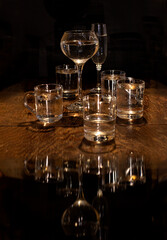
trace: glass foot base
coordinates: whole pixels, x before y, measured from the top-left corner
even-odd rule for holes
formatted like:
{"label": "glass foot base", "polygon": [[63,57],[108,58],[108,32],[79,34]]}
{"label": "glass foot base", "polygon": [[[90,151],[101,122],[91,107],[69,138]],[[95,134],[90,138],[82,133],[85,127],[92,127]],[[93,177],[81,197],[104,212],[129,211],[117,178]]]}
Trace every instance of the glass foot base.
{"label": "glass foot base", "polygon": [[83,110],[83,105],[81,101],[76,101],[78,102],[75,102],[71,104],[68,106],[67,107],[68,110],[75,112],[82,112]]}
{"label": "glass foot base", "polygon": [[100,93],[101,91],[101,87],[96,87],[94,88],[93,88],[89,91],[92,93]]}

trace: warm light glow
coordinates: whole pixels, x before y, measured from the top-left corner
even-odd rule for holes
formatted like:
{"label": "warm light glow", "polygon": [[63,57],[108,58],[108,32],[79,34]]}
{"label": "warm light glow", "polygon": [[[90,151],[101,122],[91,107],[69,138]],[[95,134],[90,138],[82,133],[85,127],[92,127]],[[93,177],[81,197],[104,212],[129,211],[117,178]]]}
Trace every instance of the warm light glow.
{"label": "warm light glow", "polygon": [[134,84],[130,84],[129,86],[131,90],[135,90],[136,89],[136,85]]}
{"label": "warm light glow", "polygon": [[78,200],[78,206],[82,205],[81,204],[81,200]]}

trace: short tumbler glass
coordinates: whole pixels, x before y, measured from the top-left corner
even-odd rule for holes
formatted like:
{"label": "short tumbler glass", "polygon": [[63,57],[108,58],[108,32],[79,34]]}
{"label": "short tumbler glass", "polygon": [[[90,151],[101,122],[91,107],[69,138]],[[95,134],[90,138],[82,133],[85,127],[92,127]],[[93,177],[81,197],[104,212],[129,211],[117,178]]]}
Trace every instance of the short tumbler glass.
{"label": "short tumbler glass", "polygon": [[121,79],[125,79],[126,77],[126,73],[124,71],[120,70],[105,70],[101,72],[101,89],[102,93],[111,93],[113,97],[114,95],[116,98],[116,91],[117,81]]}
{"label": "short tumbler glass", "polygon": [[76,99],[76,98],[78,95],[78,71],[76,65],[72,65],[64,64],[62,65],[56,66],[56,82],[57,84],[61,84],[63,87],[63,98],[66,99],[71,100]]}
{"label": "short tumbler glass", "polygon": [[131,78],[127,78],[124,80],[118,80],[117,85],[117,116],[122,119],[129,120],[134,120],[139,119],[143,117],[143,107],[144,97],[145,83],[143,80]]}
{"label": "short tumbler glass", "polygon": [[98,144],[108,142],[114,139],[115,137],[115,131],[116,109],[116,98],[109,95],[95,94],[91,94],[83,97],[83,108],[84,130],[84,136],[86,140],[93,142]]}

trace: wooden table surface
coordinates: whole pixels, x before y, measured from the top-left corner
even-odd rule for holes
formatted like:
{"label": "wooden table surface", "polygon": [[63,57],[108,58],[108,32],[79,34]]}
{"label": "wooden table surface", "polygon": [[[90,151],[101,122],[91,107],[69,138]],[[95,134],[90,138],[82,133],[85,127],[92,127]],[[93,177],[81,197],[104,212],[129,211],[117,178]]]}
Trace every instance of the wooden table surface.
{"label": "wooden table surface", "polygon": [[62,157],[66,151],[73,153],[82,150],[97,151],[101,152],[109,151],[109,155],[117,154],[120,156],[124,156],[131,151],[134,151],[138,154],[144,157],[145,162],[153,168],[151,169],[159,169],[166,177],[165,169],[167,169],[167,87],[160,84],[154,84],[154,87],[148,87],[145,91],[145,96],[144,121],[139,124],[124,124],[117,122],[116,129],[115,148],[111,151],[110,146],[97,146],[85,147],[83,139],[83,125],[82,116],[75,115],[71,116],[66,113],[62,120],[56,124],[55,128],[51,131],[36,131],[33,127],[36,122],[36,117],[32,114],[24,107],[23,102],[24,95],[26,90],[24,84],[19,83],[5,89],[0,92],[0,170],[4,175],[12,177],[22,178],[25,160],[33,159],[38,155],[44,156],[47,155],[53,155],[56,157],[57,165],[61,165],[61,161]]}

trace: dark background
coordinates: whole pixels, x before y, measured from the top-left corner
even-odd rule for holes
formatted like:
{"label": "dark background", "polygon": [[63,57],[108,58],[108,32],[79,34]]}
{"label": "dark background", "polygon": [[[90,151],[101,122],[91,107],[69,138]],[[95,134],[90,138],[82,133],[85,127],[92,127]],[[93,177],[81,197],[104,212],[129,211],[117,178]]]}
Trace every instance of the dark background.
{"label": "dark background", "polygon": [[[60,48],[60,40],[64,31],[78,28],[89,29],[92,22],[103,22],[107,24],[108,36],[108,56],[103,66],[103,69],[120,69],[126,71],[127,75],[132,77],[141,78],[148,82],[154,80],[167,84],[167,70],[166,66],[167,60],[167,0],[85,0],[83,1],[73,0],[0,0],[0,79],[2,88],[23,80],[35,84],[38,82],[51,82],[55,81],[55,65],[72,61],[63,55]],[[83,87],[91,87],[95,85],[96,81],[96,71],[95,66],[90,59],[84,66],[83,75]]]}

